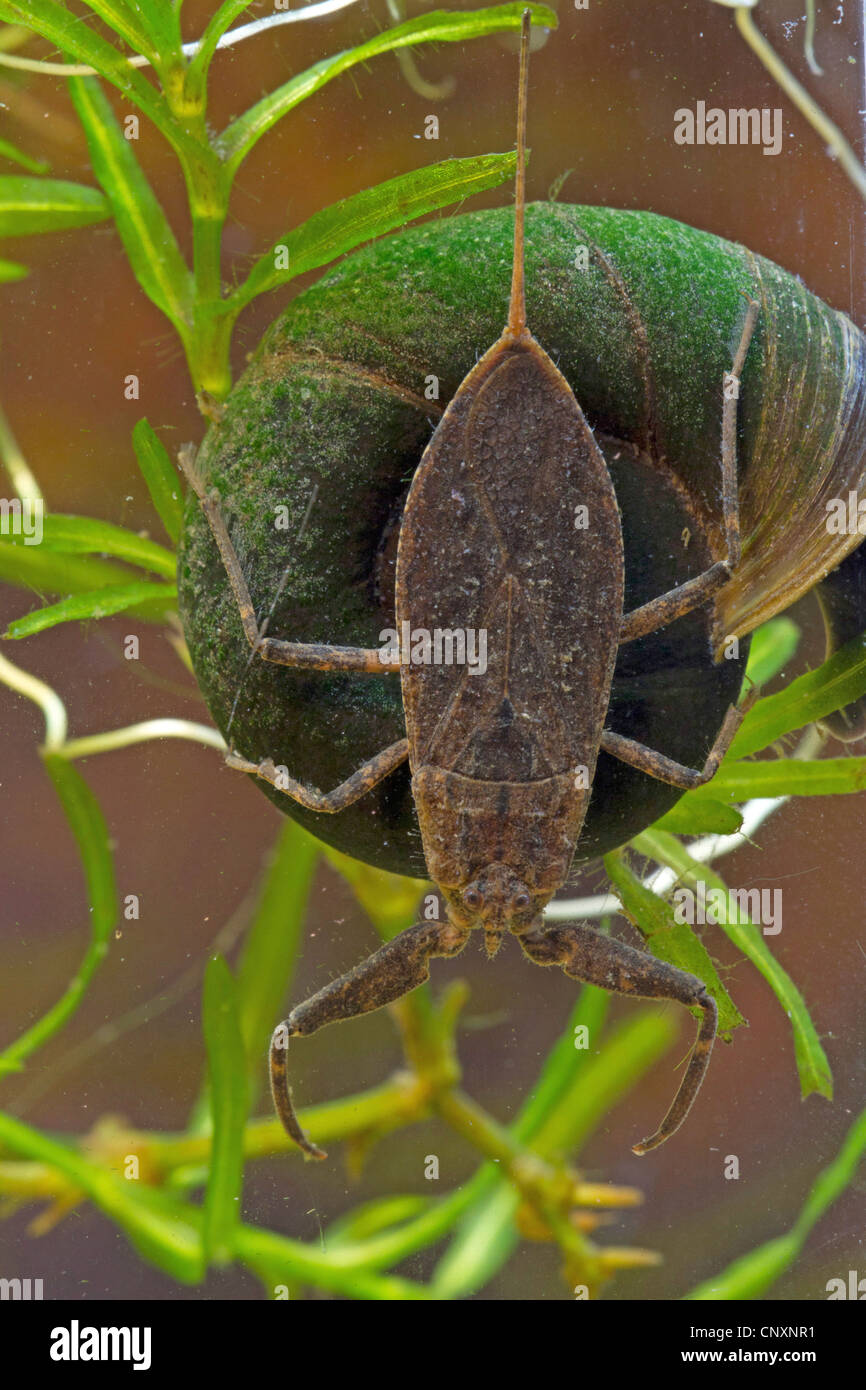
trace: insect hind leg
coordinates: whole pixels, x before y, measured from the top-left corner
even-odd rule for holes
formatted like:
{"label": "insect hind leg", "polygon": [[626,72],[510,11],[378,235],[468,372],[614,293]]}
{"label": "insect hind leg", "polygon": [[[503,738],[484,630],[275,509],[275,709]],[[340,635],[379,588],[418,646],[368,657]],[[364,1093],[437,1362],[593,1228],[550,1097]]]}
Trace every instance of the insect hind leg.
{"label": "insect hind leg", "polygon": [[306,809],[322,813],[338,813],[353,804],[382,781],[407,759],[409,751],[408,740],[404,738],[381,751],[362,765],[348,778],[327,794],[306,786],[276,767],[270,758],[255,764],[231,751],[225,759],[229,767],[258,777],[284,793]]}
{"label": "insect hind leg", "polygon": [[619,641],[623,643],[632,641],[656,631],[703,605],[726,584],[741,558],[741,544],[737,473],[736,430],[740,375],[753,334],[759,311],[759,304],[750,298],[740,342],[730,372],[725,374],[723,393],[722,432],[722,499],[727,553],[725,559],[715,563],[698,576],[679,585],[627,614],[623,618]]}
{"label": "insect hind leg", "polygon": [[741,704],[729,708],[702,769],[690,768],[637,741],[604,729],[600,741],[600,748],[617,759],[658,780],[686,790],[690,790],[709,782],[715,775],[745,716],[758,697],[759,689],[755,685]]}
{"label": "insect hind leg", "polygon": [[661,1124],[653,1134],[632,1148],[640,1156],[662,1144],[676,1132],[687,1116],[706,1073],[717,1030],[717,1005],[701,980],[671,965],[584,926],[552,924],[520,937],[523,951],[539,965],[557,965],[570,977],[615,992],[634,997],[671,999],[689,1007],[698,1006],[702,1011],[700,1026],[685,1074],[671,1106]]}

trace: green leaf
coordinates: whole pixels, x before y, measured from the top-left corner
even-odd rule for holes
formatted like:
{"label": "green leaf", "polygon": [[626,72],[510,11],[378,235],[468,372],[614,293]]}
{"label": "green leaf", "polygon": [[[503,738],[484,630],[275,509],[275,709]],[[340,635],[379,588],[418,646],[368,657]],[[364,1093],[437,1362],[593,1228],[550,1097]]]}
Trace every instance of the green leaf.
{"label": "green leaf", "polygon": [[210,19],[201,37],[200,46],[190,62],[186,82],[186,87],[191,103],[196,104],[203,101],[204,91],[208,70],[219,40],[241,14],[250,7],[252,0],[223,0],[216,12]]}
{"label": "green leaf", "polygon": [[88,1159],[75,1149],[46,1136],[9,1115],[0,1113],[0,1142],[11,1151],[60,1172],[120,1229],[143,1256],[171,1276],[185,1283],[196,1283],[203,1275],[200,1234],[201,1213],[140,1182],[129,1182]]}
{"label": "green leaf", "polygon": [[247,933],[238,972],[237,990],[240,1025],[246,1051],[250,1094],[254,1095],[263,1072],[262,1055],[263,1040],[268,1038],[276,1023],[291,980],[302,937],[306,907],[319,853],[318,843],[295,822],[286,821],[271,858],[252,923]]}
{"label": "green leaf", "polygon": [[125,139],[108,101],[95,78],[69,78],[70,91],[85,132],[94,170],[110,202],[115,221],[135,275],[146,294],[169,319],[182,336],[191,323],[193,311],[193,281],[162,208],[139,165],[130,142]]}
{"label": "green leaf", "polygon": [[[514,174],[516,154],[511,153],[448,160],[384,182],[322,210],[284,236],[256,263],[246,281],[240,285],[231,299],[239,309],[256,296],[331,261],[363,243],[398,228],[410,220],[506,181]],[[286,268],[277,268],[277,257],[288,262]]]}
{"label": "green leaf", "polygon": [[0,138],[0,156],[20,165],[32,173],[37,174],[45,173],[50,166],[46,161],[34,158],[14,145],[10,141]]}
{"label": "green leaf", "polygon": [[326,1240],[327,1248],[332,1250],[338,1245],[344,1245],[367,1240],[381,1232],[390,1230],[427,1211],[435,1199],[424,1195],[412,1195],[394,1194],[372,1200],[352,1209],[347,1214],[328,1224]]}
{"label": "green leaf", "polygon": [[436,1266],[431,1283],[437,1299],[454,1300],[468,1297],[483,1288],[506,1262],[520,1243],[520,1236],[515,1224],[515,1216],[521,1200],[513,1186],[503,1181],[485,1193],[462,1221],[446,1251]]}
{"label": "green leaf", "polygon": [[619,1026],[606,1035],[601,1050],[587,1058],[585,1065],[574,1069],[569,1085],[555,1108],[538,1129],[532,1144],[534,1150],[551,1161],[571,1160],[607,1115],[672,1044],[678,1035],[678,1024],[673,1012],[653,1009],[633,1013]]}
{"label": "green leaf", "polygon": [[757,629],[752,636],[744,685],[747,689],[754,685],[762,686],[778,674],[795,653],[800,641],[800,628],[790,619],[784,616],[772,619]]}
{"label": "green leaf", "polygon": [[773,1239],[734,1261],[718,1275],[696,1287],[685,1297],[690,1300],[747,1300],[761,1298],[800,1253],[809,1234],[820,1218],[854,1181],[860,1164],[866,1152],[866,1110],[853,1122],[837,1158],[819,1174],[812,1187],[795,1225],[787,1235]]}
{"label": "green leaf", "polygon": [[553,29],[559,25],[556,13],[545,5],[516,3],[490,7],[472,12],[435,11],[397,26],[356,47],[320,61],[264,98],[230,125],[219,138],[218,145],[232,174],[265,132],[302,101],[349,68],[389,51],[430,41],[441,42],[461,41],[497,32],[520,29],[523,9],[531,9],[534,23]]}
{"label": "green leaf", "polygon": [[[738,762],[723,765],[708,787],[713,798],[739,803],[749,799],[782,796],[818,796],[857,793],[866,789],[866,756],[834,759],[814,760],[778,758],[754,762]],[[707,803],[701,787],[684,797],[690,809],[693,805],[699,815],[701,807]]]}
{"label": "green leaf", "polygon": [[180,59],[180,36],[178,16],[179,7],[164,0],[139,0],[139,4],[126,0],[89,0],[89,6],[137,52],[150,58],[158,71],[170,61]]}
{"label": "green leaf", "polygon": [[153,59],[157,50],[153,45],[147,20],[148,10],[158,14],[162,6],[161,0],[151,0],[147,3],[137,6],[139,13],[135,13],[133,7],[124,0],[89,0],[89,7],[136,52]]}
{"label": "green leaf", "polygon": [[182,53],[182,39],[180,27],[181,0],[139,0],[135,0],[134,7],[139,14],[142,27],[146,30],[154,49],[156,67],[158,71],[170,63],[185,64],[185,59]]}
{"label": "green leaf", "polygon": [[[687,923],[678,922],[670,905],[640,881],[628,866],[623,851],[619,850],[604,857],[604,868],[617,892],[627,917],[639,930],[653,956],[703,980],[719,1008],[719,1033],[726,1034],[746,1022],[730,998],[704,945]],[[692,1009],[697,1017],[701,1011]]]}
{"label": "green leaf", "polygon": [[709,797],[694,802],[688,793],[655,823],[655,828],[668,831],[675,834],[695,835],[704,834],[733,834],[738,832],[742,825],[742,815],[733,808]]}
{"label": "green leaf", "polygon": [[82,961],[61,998],[34,1024],[0,1055],[0,1074],[18,1069],[22,1061],[55,1036],[78,1008],[95,972],[106,956],[111,932],[120,916],[113,859],[107,826],[99,803],[81,773],[65,759],[55,754],[44,754],[45,768],[52,781],[77,844],[84,873],[88,908],[90,941]]}
{"label": "green leaf", "polygon": [[[520,1241],[514,1218],[521,1196],[492,1164],[486,1164],[466,1187],[472,1191],[472,1202],[459,1222],[453,1238],[434,1271],[432,1283],[439,1298],[463,1298],[477,1291],[500,1269]],[[539,1150],[534,1138],[550,1119],[557,1144],[561,1143],[556,1116],[570,1104],[574,1084],[595,1055],[593,1050],[600,1040],[611,996],[600,988],[584,984],[564,1031],[546,1058],[538,1080],[510,1131],[516,1140]],[[586,1049],[575,1047],[576,1030],[585,1027],[591,1046]]]}
{"label": "green leaf", "polygon": [[100,190],[66,181],[13,175],[1,175],[0,180],[0,236],[20,236],[75,228],[104,220],[111,215],[111,208]]}
{"label": "green leaf", "polygon": [[14,543],[11,538],[1,538],[0,543],[0,581],[30,589],[40,595],[51,593],[66,595],[102,588],[112,584],[127,584],[131,576],[127,569],[107,561],[66,556],[56,552],[44,551],[41,546],[28,546]]}
{"label": "green leaf", "polygon": [[[43,533],[40,546],[44,551],[61,554],[107,554],[152,571],[170,580],[174,580],[176,565],[172,552],[148,539],[117,525],[91,518],[50,513],[43,518]],[[9,538],[11,544],[24,546],[24,537]]]}
{"label": "green leaf", "polygon": [[866,695],[866,633],[850,641],[814,671],[797,678],[783,690],[759,701],[746,717],[732,744],[727,758],[733,761],[747,756],[768,746],[786,734],[801,728]]}
{"label": "green leaf", "polygon": [[148,115],[175,147],[191,145],[172,118],[164,98],[136,68],[130,66],[123,54],[98,32],[84,23],[79,15],[68,10],[57,0],[1,0],[0,17],[10,23],[19,24],[49,40],[65,54],[79,62],[91,66]]}
{"label": "green leaf", "polygon": [[139,468],[143,476],[153,502],[167,533],[173,542],[178,543],[182,525],[184,492],[178,472],[172,465],[168,452],[145,417],[137,422],[132,432],[132,440]]}
{"label": "green leaf", "polygon": [[72,764],[57,755],[46,755],[45,764],[76,840],[84,869],[92,936],[96,944],[106,944],[119,914],[116,884],[108,828],[98,802],[84,778]]}
{"label": "green leaf", "polygon": [[203,1243],[205,1260],[223,1264],[231,1258],[233,1235],[239,1224],[243,1166],[243,1142],[247,1111],[247,1096],[245,1059],[234,980],[224,960],[218,956],[209,960],[205,976],[203,1000],[203,1027],[208,1059],[209,1092],[212,1123],[211,1162],[204,1204]]}
{"label": "green leaf", "polygon": [[30,272],[28,267],[22,264],[14,262],[4,259],[0,259],[0,283],[7,283],[20,280],[26,277]]}
{"label": "green leaf", "polygon": [[631,843],[637,851],[671,867],[682,882],[693,889],[701,882],[708,889],[719,890],[714,915],[730,940],[752,962],[767,981],[789,1020],[793,1031],[795,1054],[803,1099],[814,1092],[832,1099],[832,1074],[824,1051],[802,995],[787,973],[771,954],[761,930],[742,909],[721,877],[708,867],[695,861],[672,835],[652,829],[634,838]]}
{"label": "green leaf", "polygon": [[[522,1143],[532,1143],[534,1147],[537,1134],[562,1105],[564,1096],[573,1088],[577,1074],[591,1062],[594,1046],[600,1042],[612,996],[605,990],[585,983],[582,988],[563,1032],[546,1057],[538,1080],[512,1128],[512,1134]],[[575,1046],[575,1036],[579,1028],[585,1028],[591,1047],[584,1049]]]}
{"label": "green leaf", "polygon": [[99,619],[123,611],[148,600],[155,600],[163,605],[166,612],[174,606],[176,598],[176,586],[145,581],[114,585],[99,590],[75,595],[11,622],[4,636],[13,639],[21,639],[68,621]]}
{"label": "green leaf", "polygon": [[345,1268],[324,1249],[290,1240],[271,1231],[242,1226],[235,1239],[235,1255],[259,1274],[270,1298],[274,1297],[274,1286],[290,1283],[295,1280],[341,1294],[352,1300],[366,1299],[380,1301],[429,1300],[431,1296],[426,1287],[395,1275],[378,1276],[354,1267]]}

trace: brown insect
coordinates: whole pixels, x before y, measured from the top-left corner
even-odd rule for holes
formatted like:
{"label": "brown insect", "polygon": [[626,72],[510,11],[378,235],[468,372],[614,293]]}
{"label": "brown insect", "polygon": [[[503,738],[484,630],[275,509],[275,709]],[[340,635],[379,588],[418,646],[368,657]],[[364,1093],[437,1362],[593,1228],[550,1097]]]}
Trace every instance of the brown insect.
{"label": "brown insect", "polygon": [[271,759],[256,765],[232,753],[227,763],[266,780],[312,811],[335,814],[361,797],[408,758],[427,867],[445,899],[448,920],[414,925],[293,1010],[272,1036],[270,1066],[274,1104],[289,1135],[309,1157],[326,1157],[298,1126],[286,1077],[288,1039],[387,1005],[426,981],[431,958],[458,955],[474,928],[482,928],[490,957],[510,930],[531,960],[612,991],[650,998],[669,998],[704,1011],[696,1042],[677,1096],[658,1130],[633,1149],[640,1155],[664,1142],[683,1123],[703,1078],[717,1031],[717,1007],[700,979],[582,925],[545,925],[543,909],[566,880],[585,816],[599,749],[671,785],[690,789],[712,778],[742,719],[745,707],[730,708],[702,770],[692,769],[604,727],[618,645],[656,631],[710,600],[727,581],[740,558],[735,436],[738,382],[758,313],[750,299],[742,337],[724,389],[721,464],[727,559],[624,616],[623,542],[617,501],[604,458],[567,382],[526,326],[524,284],[525,139],[530,12],[524,12],[521,44],[513,275],[507,327],[457,389],[424,453],[408,494],[400,530],[396,583],[397,631],[473,630],[489,633],[487,668],[411,662],[404,652],[300,644],[271,637],[257,620],[241,567],[216,502],[206,491],[188,456],[182,461],[214,533],[253,653],[270,662],[307,670],[401,674],[407,737],[379,753],[329,794],[279,775]]}

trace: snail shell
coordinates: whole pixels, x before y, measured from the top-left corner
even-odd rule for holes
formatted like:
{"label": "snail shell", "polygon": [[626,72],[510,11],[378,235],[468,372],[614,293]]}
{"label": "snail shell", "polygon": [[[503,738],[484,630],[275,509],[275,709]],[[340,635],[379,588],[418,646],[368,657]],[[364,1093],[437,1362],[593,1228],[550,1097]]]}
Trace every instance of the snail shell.
{"label": "snail shell", "polygon": [[[727,636],[742,637],[825,578],[863,539],[827,530],[827,500],[866,491],[866,341],[850,321],[812,296],[796,278],[740,246],[654,214],[555,204],[527,208],[527,300],[530,328],[570,382],[608,462],[620,506],[625,542],[627,611],[723,557],[720,460],[722,385],[738,340],[748,294],[760,302],[758,327],[742,374],[738,444],[743,561],[714,606],[620,650],[607,726],[687,763],[700,766],[740,682],[748,641],[740,642],[739,659],[723,659]],[[467,372],[502,330],[510,280],[513,213],[502,208],[450,218],[397,234],[352,255],[296,299],[271,326],[202,446],[198,463],[207,485],[216,490],[261,620],[288,576],[270,622],[271,636],[375,648],[393,621],[393,568],[402,502],[433,426]],[[206,522],[193,497],[187,503],[179,563],[180,608],[195,670],[213,717],[234,748],[249,759],[271,758],[298,779],[327,791],[404,732],[398,678],[299,673],[250,659],[236,607]],[[279,808],[346,853],[397,872],[426,876],[406,767],[336,817],[304,812],[285,796],[258,781]],[[591,859],[629,838],[671,806],[680,793],[602,755],[576,860]],[[850,579],[844,587],[846,635],[853,623]],[[838,578],[827,587],[829,609],[840,609]]]}

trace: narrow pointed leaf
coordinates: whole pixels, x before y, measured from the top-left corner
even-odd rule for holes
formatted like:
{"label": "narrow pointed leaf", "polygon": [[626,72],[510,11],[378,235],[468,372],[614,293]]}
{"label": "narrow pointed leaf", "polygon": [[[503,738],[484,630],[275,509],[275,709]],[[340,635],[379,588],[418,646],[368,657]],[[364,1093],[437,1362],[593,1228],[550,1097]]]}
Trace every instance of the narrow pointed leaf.
{"label": "narrow pointed leaf", "polygon": [[330,262],[337,257],[424,214],[449,205],[511,179],[517,157],[510,153],[444,161],[387,181],[328,207],[288,233],[261,258],[232,298],[240,308],[257,295]]}
{"label": "narrow pointed leaf", "polygon": [[63,230],[102,221],[111,216],[111,206],[99,190],[67,181],[14,175],[2,175],[0,179],[0,236],[19,236]]}
{"label": "narrow pointed leaf", "polygon": [[34,174],[43,174],[49,167],[47,162],[33,157],[23,151],[6,139],[0,139],[0,157],[5,158],[19,165]]}
{"label": "narrow pointed leaf", "polygon": [[125,139],[97,78],[70,78],[70,92],[85,131],[94,170],[110,202],[115,221],[135,275],[144,291],[182,334],[192,318],[193,298],[192,278],[161,206],[139,165],[130,142]]}
{"label": "narrow pointed leaf", "polygon": [[[89,8],[93,11],[128,44],[133,51],[145,55],[152,59],[155,52],[146,17],[150,9],[157,15],[161,7],[161,0],[149,0],[148,4],[135,7],[123,0],[89,0]],[[140,13],[135,13],[136,7]]]}
{"label": "narrow pointed leaf", "polygon": [[833,1088],[832,1076],[827,1058],[800,991],[770,951],[761,928],[749,919],[722,878],[707,866],[694,860],[674,836],[651,829],[638,836],[631,842],[636,850],[672,868],[684,885],[694,888],[700,881],[709,889],[719,890],[718,910],[714,912],[722,929],[734,944],[756,967],[767,981],[790,1021],[802,1096],[806,1097],[815,1091],[831,1100]]}
{"label": "narrow pointed leaf", "polygon": [[126,610],[151,599],[163,604],[168,612],[176,603],[176,586],[143,581],[114,586],[93,592],[78,594],[13,621],[4,634],[5,638],[21,639],[68,621],[99,619]]}
{"label": "narrow pointed leaf", "polygon": [[[176,565],[173,554],[163,546],[114,524],[87,517],[47,514],[43,520],[43,532],[40,548],[46,552],[65,554],[106,554],[151,571],[170,580],[174,579]],[[10,538],[12,544],[24,545],[24,537]]]}
{"label": "narrow pointed leaf", "polygon": [[146,483],[155,507],[171,540],[177,543],[182,525],[184,491],[178,472],[171,462],[168,452],[146,419],[142,419],[133,427],[132,440],[139,468]]}
{"label": "narrow pointed leaf", "polygon": [[795,653],[800,641],[800,628],[791,620],[784,616],[769,620],[755,631],[752,637],[746,672],[746,686],[765,684],[778,674]]}
{"label": "narrow pointed leaf", "polygon": [[212,1138],[209,1173],[204,1205],[203,1246],[206,1260],[225,1264],[231,1257],[233,1236],[240,1219],[240,1199],[243,1169],[243,1140],[247,1109],[246,1069],[235,982],[224,960],[220,956],[209,960],[205,976],[203,1003],[203,1025],[208,1061],[209,1094],[212,1123]]}
{"label": "narrow pointed leaf", "polygon": [[167,60],[179,55],[180,37],[177,12],[179,8],[168,0],[116,0],[89,0],[89,6],[137,52],[146,55],[159,67]]}
{"label": "narrow pointed leaf", "polygon": [[866,633],[852,640],[815,670],[795,679],[784,690],[760,700],[748,714],[732,745],[728,758],[732,760],[745,757],[766,747],[785,735],[827,715],[866,694]]}
{"label": "narrow pointed leaf", "polygon": [[791,1231],[764,1244],[734,1261],[716,1276],[699,1285],[685,1296],[690,1300],[747,1300],[760,1299],[798,1256],[809,1234],[817,1222],[855,1180],[866,1151],[866,1110],[860,1114],[851,1127],[837,1157],[819,1174]]}
{"label": "narrow pointed leaf", "polygon": [[670,905],[642,883],[630,869],[621,850],[605,856],[604,867],[616,890],[627,916],[643,935],[648,950],[657,958],[703,980],[719,1008],[719,1033],[726,1034],[746,1022],[732,1001],[704,945],[686,922],[678,922]]}
{"label": "narrow pointed leaf", "polygon": [[655,823],[655,827],[676,834],[694,835],[711,834],[732,834],[738,832],[742,825],[742,817],[738,811],[718,799],[709,797],[694,802],[688,797],[684,797]]}
{"label": "narrow pointed leaf", "polygon": [[130,66],[124,53],[57,0],[0,0],[0,19],[12,24],[18,24],[48,39],[65,54],[76,61],[93,67],[150,117],[173,144],[183,144],[185,139],[173,120],[163,97],[138,69]]}
{"label": "narrow pointed leaf", "polygon": [[127,584],[130,579],[129,571],[123,566],[99,559],[46,551],[40,546],[30,546],[16,543],[10,538],[2,538],[0,542],[0,581],[31,590],[41,596],[48,594],[69,595],[103,588],[113,584]]}
{"label": "narrow pointed leaf", "polygon": [[77,844],[84,874],[90,933],[90,941],[83,958],[65,991],[53,1006],[0,1055],[0,1073],[18,1069],[22,1061],[33,1054],[61,1030],[78,1008],[95,972],[105,957],[111,932],[120,916],[113,857],[107,825],[100,805],[82,774],[69,761],[55,754],[44,754],[44,761]]}
{"label": "narrow pointed leaf", "polygon": [[263,1039],[267,1039],[281,1015],[279,1011],[286,997],[300,946],[307,903],[319,852],[318,842],[295,822],[287,821],[280,834],[271,859],[251,926],[247,933],[238,972],[237,987],[240,1024],[246,1052],[251,1094],[255,1094],[264,1071],[261,1054]]}
{"label": "narrow pointed leaf", "polygon": [[[709,786],[714,801],[744,802],[749,799],[782,796],[819,796],[856,793],[866,789],[866,757],[810,760],[777,758],[766,760],[725,764]],[[686,802],[685,815],[692,806],[698,816],[709,802],[701,788],[689,793]],[[673,827],[659,823],[659,828],[669,829]]]}
{"label": "narrow pointed leaf", "polygon": [[242,14],[250,7],[252,0],[223,0],[216,12],[210,19],[201,36],[200,46],[190,62],[186,89],[195,97],[202,91],[211,60],[221,37]]}
{"label": "narrow pointed leaf", "polygon": [[349,68],[389,51],[426,42],[462,41],[492,33],[521,29],[523,9],[531,9],[534,22],[553,29],[559,22],[554,11],[544,5],[516,3],[490,7],[472,12],[435,11],[397,26],[352,49],[344,51],[323,60],[296,76],[252,107],[228,127],[220,138],[219,146],[232,172],[266,131],[302,101]]}

